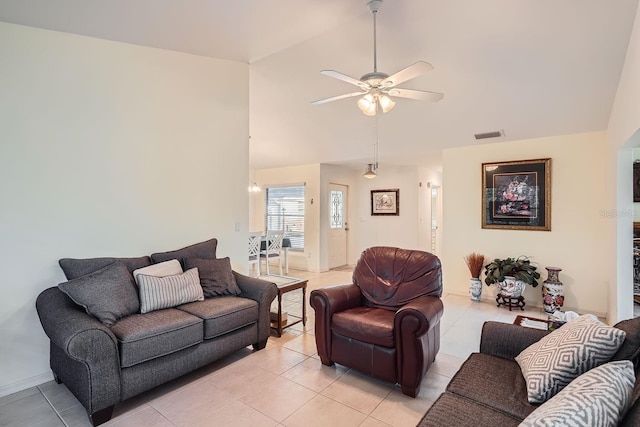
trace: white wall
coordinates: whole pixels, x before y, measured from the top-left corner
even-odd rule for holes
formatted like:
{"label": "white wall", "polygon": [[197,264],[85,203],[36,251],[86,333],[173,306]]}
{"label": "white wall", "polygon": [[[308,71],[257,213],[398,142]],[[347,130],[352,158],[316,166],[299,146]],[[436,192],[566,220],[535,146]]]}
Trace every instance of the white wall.
{"label": "white wall", "polygon": [[[65,280],[56,260],[63,257],[138,256],[176,248],[214,237],[219,239],[218,253],[235,261],[246,258],[248,149],[248,65],[20,26],[0,23],[0,201],[0,251],[3,268],[0,320],[0,396],[46,381],[51,376],[48,364],[48,342],[39,323],[34,306],[38,293]],[[246,269],[246,262],[240,261],[238,267]]]}
{"label": "white wall", "polygon": [[626,213],[632,211],[632,148],[640,147],[640,75],[640,8],[638,8],[622,72],[610,118],[608,129],[609,149],[604,162],[608,168],[607,185],[616,191],[609,192],[608,205],[618,213],[617,220],[608,225],[611,237],[606,265],[611,272],[609,280],[609,293],[611,297],[609,301],[610,321],[622,320],[633,316],[632,287],[632,270],[633,262],[630,250],[632,243],[632,217]]}
{"label": "white wall", "polygon": [[266,194],[265,187],[272,186],[295,185],[305,184],[305,247],[304,252],[289,251],[289,266],[293,268],[317,272],[319,271],[319,244],[320,198],[320,164],[291,167],[255,170],[256,183],[262,188],[261,192],[251,194],[253,210],[251,223],[254,231],[265,230],[265,202]]}
{"label": "white wall", "polygon": [[[443,229],[444,240],[442,261],[445,292],[468,295],[469,274],[462,257],[471,252],[479,252],[491,259],[523,255],[530,256],[541,272],[541,281],[546,279],[545,265],[563,268],[559,278],[565,285],[565,309],[604,315],[607,311],[609,267],[604,261],[607,257],[608,225],[613,220],[607,216],[607,190],[603,183],[608,173],[601,163],[607,149],[606,133],[590,133],[472,146],[445,150],[443,154],[443,183],[445,190]],[[552,202],[551,209],[551,232],[481,229],[481,163],[488,162],[534,159],[552,158],[551,183]],[[528,306],[541,306],[541,286],[527,288],[524,295]],[[489,288],[484,286],[483,299],[495,299],[496,286]]]}

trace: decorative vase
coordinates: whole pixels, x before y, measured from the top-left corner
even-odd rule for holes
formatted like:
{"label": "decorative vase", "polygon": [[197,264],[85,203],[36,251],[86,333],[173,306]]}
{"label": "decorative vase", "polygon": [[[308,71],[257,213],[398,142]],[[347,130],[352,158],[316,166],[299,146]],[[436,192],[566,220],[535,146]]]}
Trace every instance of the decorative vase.
{"label": "decorative vase", "polygon": [[499,289],[499,293],[503,296],[512,298],[516,298],[521,297],[523,293],[527,283],[521,280],[516,280],[515,277],[509,276],[505,276],[504,280],[498,283]]}
{"label": "decorative vase", "polygon": [[562,309],[564,302],[564,293],[563,284],[559,279],[559,272],[563,269],[554,267],[545,267],[548,272],[548,276],[542,285],[542,293],[544,310],[547,314],[551,314]]}
{"label": "decorative vase", "polygon": [[480,279],[478,278],[471,278],[470,281],[470,288],[469,286],[470,297],[471,301],[478,302],[481,300],[482,288],[482,283]]}

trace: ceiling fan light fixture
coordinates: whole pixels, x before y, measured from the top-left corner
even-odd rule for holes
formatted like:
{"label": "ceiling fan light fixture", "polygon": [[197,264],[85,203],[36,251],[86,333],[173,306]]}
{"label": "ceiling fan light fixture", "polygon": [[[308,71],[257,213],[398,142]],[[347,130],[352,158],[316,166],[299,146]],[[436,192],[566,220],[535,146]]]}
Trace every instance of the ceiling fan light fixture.
{"label": "ceiling fan light fixture", "polygon": [[377,99],[371,94],[367,94],[359,99],[357,105],[365,115],[370,116],[375,116],[377,109]]}
{"label": "ceiling fan light fixture", "polygon": [[379,103],[383,113],[386,113],[392,110],[396,104],[392,99],[385,95],[380,95],[378,98]]}
{"label": "ceiling fan light fixture", "polygon": [[376,177],[377,175],[373,169],[373,164],[368,164],[367,169],[363,175],[364,178],[368,179],[372,179]]}

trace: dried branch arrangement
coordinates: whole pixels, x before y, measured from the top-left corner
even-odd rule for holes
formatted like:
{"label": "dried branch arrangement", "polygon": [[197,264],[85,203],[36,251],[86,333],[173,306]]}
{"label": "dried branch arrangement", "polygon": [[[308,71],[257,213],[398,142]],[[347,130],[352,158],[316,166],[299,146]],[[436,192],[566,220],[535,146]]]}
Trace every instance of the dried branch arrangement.
{"label": "dried branch arrangement", "polygon": [[484,266],[485,256],[481,254],[477,253],[471,253],[464,257],[465,262],[470,272],[472,278],[479,278],[483,267]]}

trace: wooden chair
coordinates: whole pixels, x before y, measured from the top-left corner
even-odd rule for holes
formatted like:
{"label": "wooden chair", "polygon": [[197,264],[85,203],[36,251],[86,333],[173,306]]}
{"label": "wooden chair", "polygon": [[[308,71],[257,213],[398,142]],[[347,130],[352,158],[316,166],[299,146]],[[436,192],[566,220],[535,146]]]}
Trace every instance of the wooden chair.
{"label": "wooden chair", "polygon": [[262,233],[261,231],[257,232],[250,232],[248,242],[248,258],[250,271],[255,269],[251,265],[257,265],[258,269],[258,275],[262,274],[261,273],[260,266],[260,258],[259,258]]}
{"label": "wooden chair", "polygon": [[[266,275],[270,275],[270,270],[269,261],[274,258],[278,258],[279,266],[279,274],[282,275],[282,258],[279,256],[282,250],[282,246],[284,234],[284,230],[268,230],[266,236],[266,250],[260,252],[260,260],[265,260],[266,266]],[[260,272],[261,274],[261,266],[259,266]]]}

